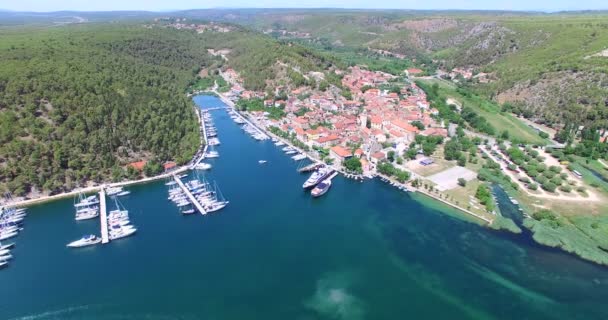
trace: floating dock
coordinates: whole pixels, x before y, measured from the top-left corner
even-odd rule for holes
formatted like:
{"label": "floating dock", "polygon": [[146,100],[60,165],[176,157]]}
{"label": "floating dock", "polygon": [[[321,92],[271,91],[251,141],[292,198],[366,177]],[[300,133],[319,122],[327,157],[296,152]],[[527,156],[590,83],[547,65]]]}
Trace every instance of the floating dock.
{"label": "floating dock", "polygon": [[102,186],[99,193],[100,201],[100,218],[101,230],[102,244],[104,244],[109,243],[108,226],[107,211],[106,203],[105,190]]}
{"label": "floating dock", "polygon": [[200,203],[192,194],[177,175],[173,175],[174,179],[190,200],[190,201],[198,210],[202,215],[203,215],[207,214],[205,210]]}

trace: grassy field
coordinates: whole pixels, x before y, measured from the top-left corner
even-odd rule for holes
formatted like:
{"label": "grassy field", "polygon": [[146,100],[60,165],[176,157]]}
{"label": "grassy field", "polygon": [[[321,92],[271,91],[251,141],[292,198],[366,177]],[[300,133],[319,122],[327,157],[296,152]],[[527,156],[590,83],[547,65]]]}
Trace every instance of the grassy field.
{"label": "grassy field", "polygon": [[466,106],[472,108],[479,116],[483,116],[496,130],[497,134],[499,134],[506,130],[509,134],[510,140],[531,144],[538,144],[542,145],[547,144],[548,141],[540,137],[536,131],[511,114],[500,112],[500,108],[497,104],[478,96],[465,97],[457,91],[455,86],[451,83],[443,80],[434,79],[423,81],[431,84],[438,83],[442,94],[459,102],[461,106]]}

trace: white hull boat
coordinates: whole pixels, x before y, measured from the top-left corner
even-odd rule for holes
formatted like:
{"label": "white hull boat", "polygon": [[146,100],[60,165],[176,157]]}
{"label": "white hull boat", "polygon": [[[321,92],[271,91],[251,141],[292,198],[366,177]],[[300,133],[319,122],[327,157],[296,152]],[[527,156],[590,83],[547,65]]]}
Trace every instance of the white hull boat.
{"label": "white hull boat", "polygon": [[78,240],[71,242],[65,246],[70,247],[74,248],[88,246],[100,243],[102,239],[94,235],[89,235]]}

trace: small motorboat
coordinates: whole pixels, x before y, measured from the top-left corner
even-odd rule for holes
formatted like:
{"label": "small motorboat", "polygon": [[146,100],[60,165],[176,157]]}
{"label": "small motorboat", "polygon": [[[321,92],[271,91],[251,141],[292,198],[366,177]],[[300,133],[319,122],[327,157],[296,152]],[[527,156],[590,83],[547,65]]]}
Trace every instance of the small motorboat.
{"label": "small motorboat", "polygon": [[264,164],[268,162],[265,160],[259,160],[258,163],[260,164]]}

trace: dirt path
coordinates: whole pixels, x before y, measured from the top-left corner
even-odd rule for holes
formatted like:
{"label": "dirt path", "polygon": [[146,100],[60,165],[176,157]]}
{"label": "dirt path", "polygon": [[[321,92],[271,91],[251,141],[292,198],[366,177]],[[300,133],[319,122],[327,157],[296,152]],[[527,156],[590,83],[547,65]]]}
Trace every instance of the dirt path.
{"label": "dirt path", "polygon": [[524,183],[518,180],[518,176],[512,171],[508,170],[507,165],[503,162],[499,160],[492,155],[484,148],[480,146],[479,149],[484,153],[491,159],[500,165],[504,173],[517,183],[521,191],[532,197],[554,200],[565,201],[576,201],[595,202],[600,201],[600,198],[594,193],[587,189],[587,197],[583,197],[583,196],[575,192],[571,193],[567,196],[558,194],[552,194],[545,191],[540,188],[534,193],[527,188]]}

